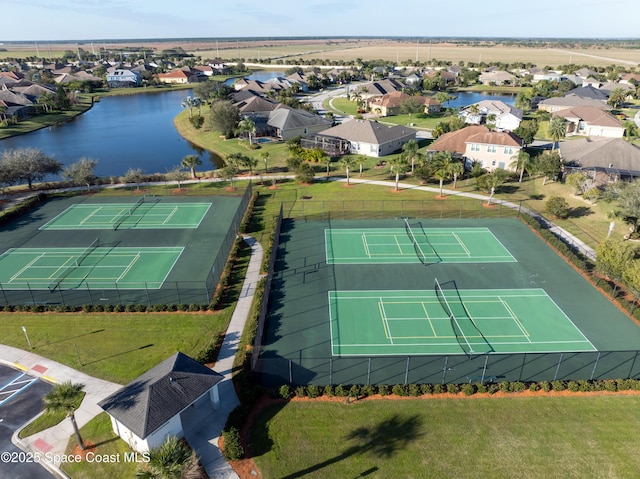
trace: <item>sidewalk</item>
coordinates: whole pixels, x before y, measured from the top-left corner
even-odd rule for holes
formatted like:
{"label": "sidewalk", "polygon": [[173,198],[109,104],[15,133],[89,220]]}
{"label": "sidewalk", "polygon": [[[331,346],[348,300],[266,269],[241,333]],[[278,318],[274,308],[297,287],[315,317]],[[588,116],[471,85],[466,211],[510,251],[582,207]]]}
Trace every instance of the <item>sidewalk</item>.
{"label": "sidewalk", "polygon": [[[103,410],[96,404],[121,387],[121,385],[92,377],[52,360],[40,356],[31,352],[0,344],[0,362],[14,368],[22,370],[30,375],[52,383],[62,383],[68,381],[85,384],[85,397],[80,407],[75,413],[76,420],[79,427],[83,426]],[[12,438],[13,443],[24,451],[36,453],[64,454],[69,438],[74,434],[70,420],[66,419],[57,425],[41,432],[24,439],[19,439],[17,431]],[[54,464],[48,464],[43,459],[42,463],[52,472],[61,477],[68,477]]]}
{"label": "sidewalk", "polygon": [[[251,247],[252,253],[241,293],[228,328],[214,369],[225,377],[219,384],[221,407],[205,416],[196,430],[186,431],[186,439],[198,455],[210,479],[238,479],[237,475],[226,461],[217,445],[228,415],[239,403],[232,380],[233,362],[251,307],[256,286],[261,277],[260,272],[263,254],[262,246],[252,237],[245,236],[244,240]],[[103,411],[97,403],[123,386],[92,377],[59,363],[24,350],[0,344],[0,363],[22,370],[33,376],[55,384],[67,381],[84,384],[85,398],[75,414],[78,426],[81,427]],[[70,421],[66,419],[57,425],[21,440],[16,433],[12,439],[15,444],[25,451],[56,454],[64,454],[69,439],[73,434],[73,429]],[[45,464],[50,471],[62,478],[68,477],[55,464]]]}

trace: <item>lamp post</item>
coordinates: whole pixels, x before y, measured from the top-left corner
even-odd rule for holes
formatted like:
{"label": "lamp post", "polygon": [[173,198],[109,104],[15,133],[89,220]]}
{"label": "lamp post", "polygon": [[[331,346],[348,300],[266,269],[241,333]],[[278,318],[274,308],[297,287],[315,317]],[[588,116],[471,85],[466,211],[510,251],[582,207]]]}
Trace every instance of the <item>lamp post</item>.
{"label": "lamp post", "polygon": [[22,329],[25,335],[26,340],[30,349],[32,349],[32,346],[30,340],[28,336],[27,331],[25,326],[22,326]]}

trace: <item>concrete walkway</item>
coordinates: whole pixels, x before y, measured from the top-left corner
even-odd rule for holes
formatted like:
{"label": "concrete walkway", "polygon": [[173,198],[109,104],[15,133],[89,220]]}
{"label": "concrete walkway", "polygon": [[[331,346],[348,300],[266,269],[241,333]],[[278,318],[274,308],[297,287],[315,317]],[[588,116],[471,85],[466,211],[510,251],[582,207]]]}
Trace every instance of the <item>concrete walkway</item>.
{"label": "concrete walkway", "polygon": [[219,389],[221,401],[221,408],[211,412],[201,422],[201,426],[197,429],[186,432],[186,439],[198,455],[210,479],[238,479],[237,475],[223,457],[217,445],[227,418],[229,414],[239,403],[232,380],[233,364],[238,347],[251,307],[257,284],[261,278],[260,272],[263,254],[263,248],[254,238],[244,235],[244,240],[251,248],[251,257],[241,292],[229,325],[215,365],[213,369],[224,376],[224,380],[219,383]]}
{"label": "concrete walkway", "polygon": [[[187,440],[199,456],[202,464],[211,479],[238,479],[237,475],[226,461],[217,446],[220,437],[228,415],[239,403],[232,380],[233,362],[251,307],[257,284],[261,277],[260,271],[263,254],[262,246],[253,238],[245,235],[244,240],[251,248],[251,257],[241,293],[228,328],[216,363],[213,369],[224,376],[219,386],[221,404],[219,409],[210,412],[199,422],[200,426],[185,433]],[[122,385],[91,377],[81,372],[33,353],[9,346],[0,345],[0,362],[52,383],[60,383],[68,381],[85,384],[85,398],[75,414],[78,426],[81,427],[103,411],[97,403],[119,389]],[[21,440],[16,433],[12,439],[15,445],[27,452],[37,453],[64,454],[69,438],[74,434],[70,420],[65,420],[55,426]],[[42,462],[54,474],[63,478],[68,478],[55,464]]]}

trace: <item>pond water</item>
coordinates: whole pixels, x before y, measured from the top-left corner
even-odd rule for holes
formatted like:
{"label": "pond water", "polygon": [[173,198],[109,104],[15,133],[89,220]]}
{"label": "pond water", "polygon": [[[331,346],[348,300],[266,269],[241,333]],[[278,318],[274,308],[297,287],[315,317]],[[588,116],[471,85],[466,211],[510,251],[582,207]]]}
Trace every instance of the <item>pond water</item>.
{"label": "pond water", "polygon": [[98,160],[96,174],[103,177],[123,175],[129,168],[140,168],[146,173],[163,173],[177,166],[185,156],[193,154],[200,156],[203,164],[199,169],[211,169],[222,163],[220,158],[203,151],[180,136],[172,123],[174,118],[182,109],[181,104],[182,99],[193,94],[191,90],[108,97],[103,98],[88,111],[66,123],[11,138],[0,140],[0,153],[7,149],[32,147],[40,149],[46,154],[54,157],[65,165],[73,163],[82,157]]}
{"label": "pond water", "polygon": [[516,96],[515,94],[503,94],[483,92],[458,92],[451,95],[457,98],[448,102],[445,106],[449,108],[461,108],[485,100],[498,100],[512,106],[515,102]]}

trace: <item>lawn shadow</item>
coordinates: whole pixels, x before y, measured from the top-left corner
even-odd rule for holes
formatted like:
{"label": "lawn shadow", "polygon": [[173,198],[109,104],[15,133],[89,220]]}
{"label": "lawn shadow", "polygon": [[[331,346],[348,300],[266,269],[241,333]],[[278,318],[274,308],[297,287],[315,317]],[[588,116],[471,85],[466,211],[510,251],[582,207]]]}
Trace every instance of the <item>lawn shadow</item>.
{"label": "lawn shadow", "polygon": [[146,349],[151,347],[155,344],[151,343],[146,345],[117,353],[98,359],[84,363],[83,366],[84,366],[110,359],[127,354],[140,350]]}
{"label": "lawn shadow", "polygon": [[[352,442],[353,444],[337,455],[322,462],[283,477],[282,479],[293,479],[302,477],[358,454],[369,454],[373,457],[383,460],[390,458],[398,451],[404,449],[409,444],[421,436],[420,430],[422,421],[421,417],[417,415],[402,417],[396,414],[390,418],[384,420],[372,427],[358,427],[347,435],[344,442]],[[377,466],[373,466],[365,473],[369,474]]]}
{"label": "lawn shadow", "polygon": [[593,210],[589,207],[585,206],[578,206],[580,207],[571,208],[569,209],[569,213],[568,217],[571,218],[578,218],[587,216],[592,215],[594,214]]}
{"label": "lawn shadow", "polygon": [[103,332],[106,330],[104,329],[98,329],[100,330],[95,330],[90,332],[79,334],[75,336],[68,336],[64,338],[59,340],[46,343],[47,345],[51,345],[56,344],[67,341],[76,339],[82,337],[98,333]]}

